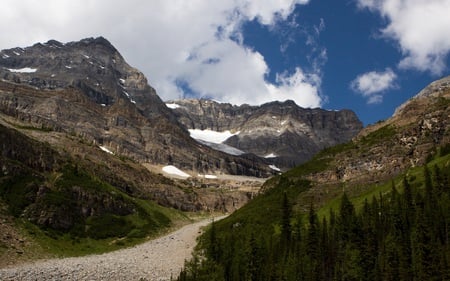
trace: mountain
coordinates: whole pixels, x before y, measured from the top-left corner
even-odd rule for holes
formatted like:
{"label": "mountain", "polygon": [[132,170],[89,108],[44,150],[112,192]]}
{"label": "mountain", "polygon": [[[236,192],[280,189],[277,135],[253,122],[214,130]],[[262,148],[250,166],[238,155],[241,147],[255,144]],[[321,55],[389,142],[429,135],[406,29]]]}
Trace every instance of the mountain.
{"label": "mountain", "polygon": [[180,275],[178,280],[199,280],[208,274],[216,280],[343,280],[448,280],[450,250],[448,226],[450,222],[450,76],[434,82],[398,108],[392,117],[364,129],[349,142],[322,150],[309,161],[266,181],[259,195],[243,207],[225,219],[216,223],[201,238],[197,255]]}
{"label": "mountain", "polygon": [[33,125],[82,136],[87,141],[104,147],[113,153],[134,159],[139,162],[163,165],[174,165],[179,168],[204,174],[211,173],[220,173],[237,174],[265,177],[271,174],[267,164],[263,160],[251,155],[233,156],[216,151],[191,139],[187,131],[180,125],[170,109],[164,104],[141,72],[127,64],[123,57],[106,39],[99,37],[63,44],[52,39],[44,44],[39,43],[27,48],[17,48],[0,51],[0,88],[2,92],[0,103],[0,112]]}
{"label": "mountain", "polygon": [[[188,222],[191,212],[231,212],[247,203],[261,183],[258,179],[247,177],[234,178],[229,174],[265,177],[273,174],[265,160],[251,154],[235,156],[214,150],[193,140],[170,109],[166,107],[141,72],[128,65],[116,49],[106,39],[99,37],[64,44],[53,40],[25,48],[2,50],[0,56],[0,267],[9,261],[33,257],[35,247],[40,249],[38,256],[50,254],[77,255],[105,251],[135,244],[176,224]],[[179,179],[165,177],[162,173],[167,166],[188,171],[192,177]],[[214,178],[225,173],[225,178]]]}
{"label": "mountain", "polygon": [[207,136],[203,138],[203,142],[215,148],[236,154],[251,153],[266,159],[277,166],[283,168],[291,168],[310,159],[315,154],[324,148],[347,142],[357,134],[362,128],[362,124],[355,114],[351,110],[331,111],[320,109],[305,109],[298,106],[292,101],[266,103],[260,106],[243,105],[239,106],[207,100],[178,100],[166,102],[174,111],[179,122],[191,132],[191,136],[202,138],[201,131],[220,132],[230,132],[221,143],[208,141]]}

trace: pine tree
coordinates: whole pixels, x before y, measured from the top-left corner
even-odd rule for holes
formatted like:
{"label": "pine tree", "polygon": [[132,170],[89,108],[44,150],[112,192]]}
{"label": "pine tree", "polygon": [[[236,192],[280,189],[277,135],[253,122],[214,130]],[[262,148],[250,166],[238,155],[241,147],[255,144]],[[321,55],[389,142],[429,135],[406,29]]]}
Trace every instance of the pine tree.
{"label": "pine tree", "polygon": [[288,199],[287,194],[285,191],[283,195],[282,208],[282,212],[281,233],[281,242],[283,250],[284,251],[286,251],[286,255],[289,248],[289,244],[291,240],[291,229],[292,209]]}
{"label": "pine tree", "polygon": [[425,193],[425,202],[430,205],[432,204],[433,194],[433,189],[432,178],[429,170],[427,166],[425,164],[424,169],[424,175]]}
{"label": "pine tree", "polygon": [[211,224],[211,228],[209,232],[209,245],[207,253],[207,256],[214,261],[219,261],[220,259],[220,246],[217,237],[216,223],[213,221]]}
{"label": "pine tree", "polygon": [[319,241],[320,237],[320,232],[318,220],[317,215],[314,210],[312,203],[309,210],[308,221],[309,224],[307,232],[306,241],[306,252],[307,256],[306,263],[307,269],[306,267],[307,280],[318,280],[319,276],[318,267],[319,269],[320,251]]}
{"label": "pine tree", "polygon": [[357,237],[357,221],[354,207],[350,200],[345,192],[342,197],[341,202],[339,214],[339,218],[340,238],[344,241],[356,241]]}

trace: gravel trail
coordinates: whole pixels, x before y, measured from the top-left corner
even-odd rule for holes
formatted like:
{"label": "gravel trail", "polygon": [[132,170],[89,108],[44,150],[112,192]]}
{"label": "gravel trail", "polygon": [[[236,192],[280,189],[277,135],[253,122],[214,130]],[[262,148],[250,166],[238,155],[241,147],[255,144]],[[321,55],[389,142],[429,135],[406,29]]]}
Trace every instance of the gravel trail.
{"label": "gravel trail", "polygon": [[176,278],[184,264],[185,260],[190,258],[192,251],[196,244],[196,239],[199,234],[200,228],[210,223],[212,219],[208,219],[193,224],[187,225],[165,236],[147,242],[134,247],[103,254],[80,257],[58,259],[44,260],[9,268],[0,269],[0,280],[31,280],[35,281],[46,280],[151,280],[170,280],[171,276]]}

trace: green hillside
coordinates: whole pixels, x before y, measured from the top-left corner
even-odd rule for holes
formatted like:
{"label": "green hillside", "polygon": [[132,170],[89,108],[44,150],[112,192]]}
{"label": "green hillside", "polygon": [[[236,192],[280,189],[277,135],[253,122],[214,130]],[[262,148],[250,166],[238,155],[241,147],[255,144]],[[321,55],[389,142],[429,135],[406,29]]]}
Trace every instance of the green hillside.
{"label": "green hillside", "polygon": [[[437,155],[424,166],[413,168],[387,182],[369,187],[370,191],[350,198],[344,193],[323,205],[320,209],[311,208],[306,214],[298,209],[300,195],[310,188],[312,183],[305,180],[290,181],[286,174],[278,180],[278,184],[226,219],[215,223],[203,236],[195,259],[189,263],[178,280],[449,280],[450,247],[448,227],[450,223],[450,155],[442,148],[442,154]],[[292,178],[299,178],[299,174],[292,171],[287,174]]]}
{"label": "green hillside", "polygon": [[366,128],[351,142],[323,150],[310,161],[267,181],[260,195],[227,218],[214,224],[202,237],[195,256],[181,273],[178,280],[450,280],[450,254],[450,137],[449,110],[450,91],[441,87],[436,93],[431,87],[426,96],[419,96],[409,101],[390,119]]}

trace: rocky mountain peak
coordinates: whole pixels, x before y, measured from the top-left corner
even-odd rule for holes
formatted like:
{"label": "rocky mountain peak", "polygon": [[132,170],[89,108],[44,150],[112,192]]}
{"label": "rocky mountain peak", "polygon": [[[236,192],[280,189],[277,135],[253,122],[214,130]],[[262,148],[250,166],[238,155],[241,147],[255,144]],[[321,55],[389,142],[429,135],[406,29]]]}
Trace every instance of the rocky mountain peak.
{"label": "rocky mountain peak", "polygon": [[111,152],[130,157],[140,162],[149,162],[154,164],[175,165],[182,169],[202,172],[212,171],[262,176],[268,174],[269,169],[264,161],[255,157],[251,159],[244,159],[225,155],[199,144],[189,137],[188,133],[180,124],[171,110],[167,108],[155,91],[149,84],[143,73],[128,64],[114,46],[103,37],[82,39],[76,42],[62,43],[55,40],[36,44],[30,47],[4,50],[0,51],[0,88],[5,93],[0,97],[2,105],[1,111],[33,122],[48,127],[80,135],[97,144],[106,145]]}
{"label": "rocky mountain peak", "polygon": [[199,135],[197,130],[212,131],[219,133],[230,132],[229,137],[220,144],[214,143],[208,143],[214,148],[237,153],[252,153],[264,158],[273,164],[282,168],[290,168],[309,159],[316,153],[322,149],[340,143],[349,141],[353,137],[362,129],[362,124],[355,114],[350,110],[330,111],[319,109],[307,109],[299,107],[295,102],[289,100],[282,102],[276,101],[257,106],[243,105],[239,106],[207,100],[178,100],[168,102],[180,122],[195,135]]}
{"label": "rocky mountain peak", "polygon": [[399,115],[402,114],[407,106],[415,101],[432,97],[438,97],[448,92],[450,88],[450,76],[447,76],[431,83],[422,90],[412,98],[401,105],[395,110],[394,117]]}

